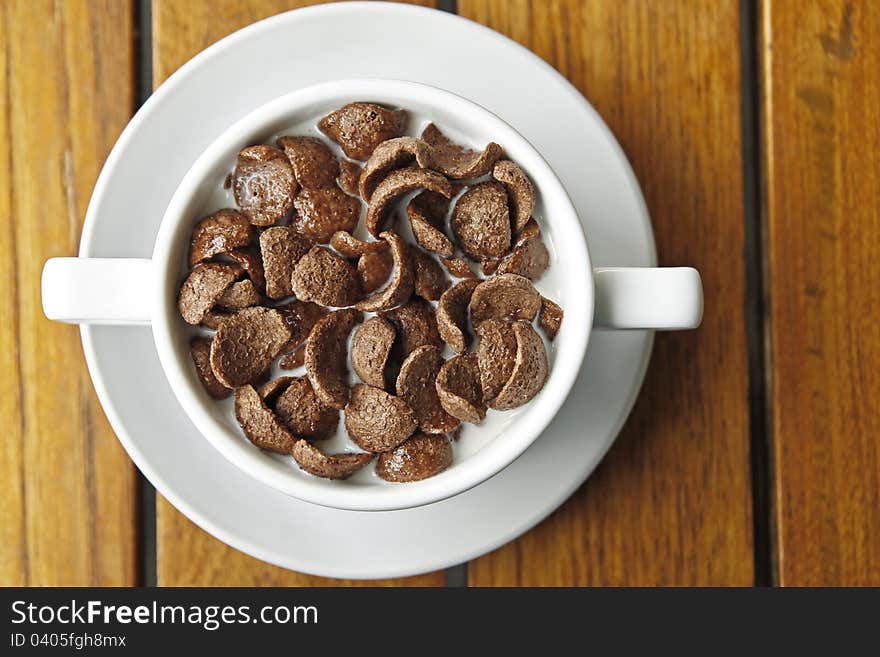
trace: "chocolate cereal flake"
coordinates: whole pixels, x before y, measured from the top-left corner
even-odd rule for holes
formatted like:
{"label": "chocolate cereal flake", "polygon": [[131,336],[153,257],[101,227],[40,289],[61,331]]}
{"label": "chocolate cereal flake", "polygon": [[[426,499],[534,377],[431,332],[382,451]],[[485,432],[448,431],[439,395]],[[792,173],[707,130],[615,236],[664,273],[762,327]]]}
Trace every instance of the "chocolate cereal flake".
{"label": "chocolate cereal flake", "polygon": [[471,268],[466,260],[459,258],[450,258],[440,257],[440,261],[449,274],[454,278],[467,279],[474,279],[478,277]]}
{"label": "chocolate cereal flake", "polygon": [[509,160],[501,160],[495,164],[492,173],[493,178],[503,184],[507,190],[514,233],[519,233],[529,220],[534,209],[535,203],[535,193],[533,185],[522,169],[516,164]]}
{"label": "chocolate cereal flake", "polygon": [[306,440],[300,440],[295,443],[292,452],[293,458],[302,469],[312,475],[324,478],[337,480],[346,479],[371,461],[375,455],[371,453],[351,453],[325,454]]}
{"label": "chocolate cereal flake", "polygon": [[549,268],[549,253],[541,238],[540,234],[519,239],[510,253],[499,266],[497,270],[498,274],[510,273],[517,274],[534,281],[538,279]]}
{"label": "chocolate cereal flake", "polygon": [[335,433],[339,418],[339,410],[324,404],[320,401],[314,391],[313,387],[307,377],[296,377],[291,379],[289,383],[275,404],[275,411],[278,418],[294,435],[311,440],[317,440],[329,438]]}
{"label": "chocolate cereal flake", "polygon": [[290,340],[283,350],[286,355],[294,352],[308,337],[315,323],[329,312],[321,306],[312,302],[296,300],[279,306],[276,309],[281,312],[291,332]]}
{"label": "chocolate cereal flake", "polygon": [[358,260],[357,267],[358,275],[360,279],[361,289],[363,293],[368,294],[373,292],[381,287],[390,277],[394,268],[394,261],[391,252],[387,250],[363,254]]}
{"label": "chocolate cereal flake", "polygon": [[448,433],[460,425],[459,420],[446,412],[440,403],[435,383],[443,361],[440,346],[424,345],[412,351],[403,363],[397,378],[396,385],[397,395],[406,401],[415,414],[420,430],[429,433]]}
{"label": "chocolate cereal flake", "polygon": [[283,151],[291,165],[295,178],[301,189],[318,189],[335,186],[337,177],[340,173],[340,166],[336,157],[325,143],[320,138],[309,136],[285,136],[278,139],[277,144]]}
{"label": "chocolate cereal flake", "polygon": [[387,140],[378,145],[364,166],[359,182],[359,191],[364,200],[368,202],[380,181],[387,176],[390,171],[415,163],[422,168],[430,168],[431,160],[431,147],[425,142],[420,139],[405,136]]}
{"label": "chocolate cereal flake", "polygon": [[281,359],[279,363],[279,368],[287,370],[292,370],[303,366],[305,362],[305,353],[306,345],[303,344],[291,353],[285,354]]}
{"label": "chocolate cereal flake", "polygon": [[543,341],[529,322],[520,320],[513,323],[513,331],[516,338],[517,348],[514,365],[509,379],[490,405],[493,409],[506,410],[518,407],[531,400],[543,387],[548,377],[549,369],[546,353]]}
{"label": "chocolate cereal flake", "polygon": [[390,281],[386,286],[358,303],[356,307],[363,311],[374,312],[391,308],[404,302],[411,296],[414,286],[414,275],[411,262],[406,245],[399,236],[394,233],[386,231],[380,234],[380,237],[389,243],[393,260],[393,268]]}
{"label": "chocolate cereal flake", "polygon": [[517,243],[521,243],[523,240],[534,237],[540,237],[541,233],[539,225],[534,218],[531,218],[517,234]]}
{"label": "chocolate cereal flake", "polygon": [[465,279],[447,290],[441,295],[436,312],[439,334],[449,345],[453,350],[460,354],[466,352],[470,344],[472,337],[468,328],[467,315],[468,307],[475,289],[481,282],[476,279]]}
{"label": "chocolate cereal flake", "polygon": [[359,194],[359,181],[362,171],[361,166],[355,162],[344,159],[340,163],[340,173],[337,180],[339,187],[349,195],[357,197]]}
{"label": "chocolate cereal flake", "polygon": [[511,230],[509,213],[507,203],[507,195],[502,185],[496,182],[484,182],[473,186],[460,197],[456,203],[450,222],[452,232],[463,252],[472,259],[479,260],[502,257],[510,247],[511,239]]}
{"label": "chocolate cereal flake", "polygon": [[391,357],[400,364],[412,351],[424,345],[442,346],[442,342],[439,332],[434,308],[421,298],[414,298],[405,304],[393,309],[380,313],[380,316],[392,323],[396,329],[397,338],[392,349]]}
{"label": "chocolate cereal flake", "polygon": [[272,361],[281,351],[290,339],[290,331],[280,311],[263,307],[254,307],[241,310],[221,324],[212,341],[210,360],[215,375],[221,383],[232,389],[253,382],[267,370]]}
{"label": "chocolate cereal flake", "polygon": [[423,433],[417,433],[395,449],[381,454],[377,460],[376,471],[377,475],[384,480],[391,482],[408,482],[422,480],[440,473],[451,465],[453,458],[452,448],[448,438],[442,435],[427,435]]}
{"label": "chocolate cereal flake", "polygon": [[[444,227],[450,202],[449,198],[435,192],[423,191],[414,197],[407,206],[407,214],[416,242],[425,249],[446,257],[451,257],[454,252],[453,244],[447,236]],[[455,190],[452,190],[454,196]]]}
{"label": "chocolate cereal flake", "polygon": [[270,382],[272,374],[271,371],[271,367],[268,367],[254,379],[251,384],[256,387],[259,387]]}
{"label": "chocolate cereal flake", "polygon": [[221,263],[202,263],[193,268],[181,286],[178,299],[178,308],[181,315],[186,322],[193,325],[201,323],[228,287],[243,275],[243,269],[236,265]]}
{"label": "chocolate cereal flake", "polygon": [[429,301],[436,301],[449,286],[450,282],[443,269],[433,257],[423,252],[416,247],[412,247],[410,251],[413,259],[414,279],[414,293]]}
{"label": "chocolate cereal flake", "polygon": [[406,127],[407,113],[403,110],[393,110],[371,103],[356,102],[348,104],[321,119],[319,123],[320,130],[337,143],[348,157],[357,160],[367,160],[380,143],[389,139],[402,136]]}
{"label": "chocolate cereal flake", "polygon": [[238,311],[225,311],[214,308],[205,315],[200,325],[216,331],[225,320],[234,315]]}
{"label": "chocolate cereal flake", "polygon": [[361,208],[359,200],[347,194],[335,184],[331,187],[316,189],[303,189],[297,196],[293,203],[297,214],[291,219],[291,225],[306,238],[318,243],[327,243],[336,231],[353,231],[358,222]]}
{"label": "chocolate cereal flake", "polygon": [[342,307],[353,305],[360,295],[360,285],[356,269],[346,260],[335,254],[326,247],[314,246],[299,260],[294,269],[292,277],[292,289],[297,298],[304,301],[312,301],[325,306]]}
{"label": "chocolate cereal flake", "polygon": [[279,421],[273,412],[266,404],[252,385],[245,385],[236,389],[235,396],[235,413],[238,421],[248,439],[259,448],[284,454],[291,454],[296,439]]}
{"label": "chocolate cereal flake", "polygon": [[480,152],[464,147],[453,142],[444,135],[434,123],[429,123],[423,131],[421,138],[433,147],[432,160],[432,167],[452,179],[465,179],[476,178],[487,174],[491,171],[494,164],[503,154],[503,149],[498,143],[491,142]]}
{"label": "chocolate cereal flake", "polygon": [[351,399],[345,410],[345,425],[349,435],[358,446],[368,452],[383,452],[397,447],[415,431],[417,424],[414,414],[403,399],[389,394],[382,389],[362,384],[357,384],[352,388]]}
{"label": "chocolate cereal flake", "polygon": [[479,368],[476,354],[470,353],[454,357],[443,364],[437,376],[436,387],[441,405],[446,412],[462,421],[477,424],[481,423],[485,416],[486,408],[483,402]]}
{"label": "chocolate cereal flake", "polygon": [[291,208],[297,185],[290,164],[282,151],[268,146],[258,145],[248,147],[239,152],[237,165],[233,175],[233,188],[236,201],[243,213],[249,217],[251,223],[258,226],[268,226],[287,216]]}
{"label": "chocolate cereal flake", "polygon": [[384,319],[377,316],[368,320],[361,325],[353,336],[351,348],[351,357],[352,367],[363,382],[374,387],[386,389],[385,369],[387,361],[396,337],[396,332],[394,326]]}
{"label": "chocolate cereal flake", "polygon": [[497,275],[480,283],[474,290],[470,303],[471,321],[475,327],[485,320],[492,318],[520,319],[533,320],[540,309],[541,303],[540,295],[528,279],[518,275],[508,273]]}
{"label": "chocolate cereal flake", "polygon": [[561,306],[542,296],[541,303],[541,308],[539,316],[539,325],[547,336],[549,340],[553,341],[558,333],[563,320],[564,312]]}
{"label": "chocolate cereal flake", "polygon": [[242,213],[232,209],[222,209],[202,219],[196,226],[193,231],[190,244],[189,259],[190,267],[218,255],[227,254],[235,249],[247,246],[255,239],[256,233],[247,216]]}
{"label": "chocolate cereal flake", "polygon": [[483,322],[476,330],[479,341],[477,355],[484,401],[488,403],[494,399],[509,380],[514,367],[517,350],[517,340],[511,323],[498,319],[490,319]]}
{"label": "chocolate cereal flake", "polygon": [[231,251],[227,255],[238,263],[254,284],[257,290],[261,293],[265,292],[266,283],[262,263],[262,256],[259,247],[255,244]]}
{"label": "chocolate cereal flake", "polygon": [[259,394],[269,408],[274,408],[275,403],[280,395],[284,392],[293,380],[293,377],[287,376],[282,376],[271,380],[261,385],[257,389]]}
{"label": "chocolate cereal flake", "polygon": [[262,256],[263,269],[266,282],[266,295],[275,300],[293,295],[292,280],[292,275],[295,265],[311,249],[312,244],[292,227],[279,227],[267,228],[260,236],[260,245]]}
{"label": "chocolate cereal flake", "polygon": [[351,309],[336,310],[322,318],[314,325],[306,344],[305,362],[307,375],[318,398],[326,405],[339,409],[344,408],[349,397],[347,358],[347,346],[348,336],[355,324],[361,320],[362,314],[358,311]]}
{"label": "chocolate cereal flake", "polygon": [[480,262],[480,271],[486,276],[490,276],[494,274],[498,269],[501,263],[501,260],[497,258],[491,258],[489,259],[485,259]]}
{"label": "chocolate cereal flake", "polygon": [[422,188],[435,192],[449,199],[453,193],[449,182],[445,177],[433,170],[410,167],[392,170],[378,185],[373,193],[368,207],[365,221],[367,229],[373,236],[378,236],[385,226],[388,212],[393,201],[403,194]]}
{"label": "chocolate cereal flake", "polygon": [[386,251],[390,248],[388,242],[384,240],[366,241],[361,240],[354,237],[348,232],[344,231],[338,231],[331,236],[330,245],[338,252],[346,258],[357,258],[366,254],[382,251]]}
{"label": "chocolate cereal flake", "polygon": [[217,301],[217,306],[231,310],[238,310],[260,304],[262,300],[252,281],[248,279],[235,282],[228,287]]}
{"label": "chocolate cereal flake", "polygon": [[211,340],[206,338],[196,337],[190,341],[190,352],[199,379],[208,394],[213,398],[219,400],[227,398],[232,392],[232,390],[223,385],[215,376],[210,365],[210,348]]}

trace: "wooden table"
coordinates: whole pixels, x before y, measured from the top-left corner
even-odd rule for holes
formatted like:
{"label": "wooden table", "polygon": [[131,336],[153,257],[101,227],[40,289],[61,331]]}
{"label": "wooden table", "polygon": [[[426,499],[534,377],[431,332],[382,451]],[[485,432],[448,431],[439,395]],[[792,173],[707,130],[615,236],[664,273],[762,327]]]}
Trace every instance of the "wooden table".
{"label": "wooden table", "polygon": [[[654,223],[661,265],[695,264],[703,274],[707,306],[703,326],[696,332],[658,335],[652,363],[636,409],[611,452],[588,482],[553,516],[516,541],[461,568],[381,584],[438,585],[465,581],[470,585],[880,585],[880,118],[880,4],[839,0],[690,1],[630,0],[460,0],[438,4],[522,42],[567,76],[599,110],[621,142],[641,182]],[[46,257],[75,254],[91,187],[112,143],[149,90],[207,45],[254,20],[310,3],[287,0],[6,0],[0,3],[0,273],[7,284],[0,298],[0,413],[5,429],[0,450],[0,585],[314,585],[340,582],[285,571],[243,555],[202,532],[143,484],[102,414],[85,370],[77,328],[50,323],[40,313],[39,274]]]}

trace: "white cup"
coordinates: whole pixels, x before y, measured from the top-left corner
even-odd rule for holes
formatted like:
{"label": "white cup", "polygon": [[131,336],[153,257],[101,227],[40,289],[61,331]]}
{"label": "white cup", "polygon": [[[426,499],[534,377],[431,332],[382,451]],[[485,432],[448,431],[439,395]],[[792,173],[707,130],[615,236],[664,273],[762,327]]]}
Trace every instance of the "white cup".
{"label": "white cup", "polygon": [[[413,82],[360,79],[319,84],[290,93],[262,106],[231,126],[198,158],[179,185],[163,217],[151,259],[52,258],[45,264],[42,281],[43,309],[49,319],[73,323],[110,324],[150,324],[161,364],[175,395],[194,425],[226,458],[256,479],[295,497],[317,504],[355,510],[391,510],[423,505],[458,494],[491,477],[516,459],[542,432],[563,403],[579,372],[593,327],[620,329],[682,329],[698,327],[703,312],[700,274],[692,268],[593,268],[578,216],[562,184],[539,153],[512,127],[484,108],[447,91]],[[205,205],[235,165],[237,152],[245,146],[260,142],[302,121],[319,117],[351,101],[369,101],[402,108],[427,117],[478,145],[494,140],[503,146],[508,157],[518,163],[532,179],[540,199],[539,223],[551,247],[552,297],[565,309],[565,319],[550,352],[551,371],[543,390],[530,402],[514,412],[515,421],[476,429],[496,435],[481,435],[481,448],[455,460],[449,469],[424,481],[400,484],[324,480],[300,471],[290,459],[256,449],[243,435],[227,407],[212,400],[201,387],[189,354],[189,328],[179,316],[176,303],[192,227],[205,213]]]}

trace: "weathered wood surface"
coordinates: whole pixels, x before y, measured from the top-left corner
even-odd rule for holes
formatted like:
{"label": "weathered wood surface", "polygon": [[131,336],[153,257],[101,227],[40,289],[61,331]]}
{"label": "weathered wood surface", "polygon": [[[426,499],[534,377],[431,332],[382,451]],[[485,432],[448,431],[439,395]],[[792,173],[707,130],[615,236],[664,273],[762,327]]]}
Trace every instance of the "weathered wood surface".
{"label": "weathered wood surface", "polygon": [[880,585],[880,323],[880,55],[880,5],[874,2],[800,1],[764,3],[759,45],[763,63],[764,162],[771,374],[772,441],[774,445],[776,560],[780,585]]}
{"label": "weathered wood surface", "polygon": [[[636,169],[654,222],[661,265],[697,265],[705,284],[706,314],[700,331],[659,335],[644,390],[618,442],[589,482],[555,514],[524,537],[468,565],[471,585],[636,584],[751,584],[754,580],[747,357],[744,311],[746,291],[739,4],[732,0],[665,3],[634,0],[457,0],[457,12],[515,38],[547,60],[580,89],[609,123]],[[776,582],[785,585],[880,584],[880,377],[878,218],[880,203],[880,8],[871,3],[764,0],[752,30],[759,52],[761,149],[749,163],[763,172],[764,266],[770,456],[773,479],[772,552]],[[1,448],[0,584],[138,584],[141,554],[137,475],[102,415],[86,371],[76,328],[46,322],[39,302],[39,272],[46,257],[76,254],[84,211],[102,161],[136,106],[136,6],[131,0],[9,0],[0,4],[0,217],[9,218],[0,232],[0,272],[13,282],[10,294],[0,295],[0,415],[7,430]],[[241,554],[205,534],[160,498],[157,513],[158,582],[169,585],[321,585],[341,582],[284,571]],[[152,63],[156,85],[197,52],[236,29],[278,12],[311,3],[289,0],[152,1]],[[443,585],[443,572],[381,584]]]}
{"label": "weathered wood surface", "polygon": [[94,182],[109,150],[134,110],[133,3],[118,0],[90,1],[9,0],[0,4],[0,193],[0,273],[10,285],[0,296],[0,415],[5,430],[0,445],[0,582],[4,585],[136,585],[138,570],[137,473],[104,418],[87,372],[77,327],[50,322],[43,316],[40,297],[40,273],[46,258],[77,254],[82,223]]}

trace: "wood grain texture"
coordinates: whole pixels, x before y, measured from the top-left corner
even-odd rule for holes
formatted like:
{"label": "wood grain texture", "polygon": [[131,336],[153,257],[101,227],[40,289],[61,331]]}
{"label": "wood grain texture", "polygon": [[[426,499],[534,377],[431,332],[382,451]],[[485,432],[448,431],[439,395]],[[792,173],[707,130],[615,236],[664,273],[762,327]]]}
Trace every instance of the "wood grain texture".
{"label": "wood grain texture", "polygon": [[0,582],[4,585],[132,585],[138,583],[136,472],[106,422],[86,371],[77,327],[48,322],[41,313],[40,272],[47,257],[76,255],[89,194],[105,157],[134,109],[132,4],[121,0],[86,1],[10,0],[0,3],[0,212],[3,222],[0,232],[0,274],[11,283],[0,297],[0,411],[4,432],[0,454],[0,543]]}
{"label": "wood grain texture", "polygon": [[[442,586],[445,582],[445,573],[437,572],[419,577],[363,582],[315,577],[278,568],[248,556],[222,543],[194,525],[161,497],[157,496],[157,542],[158,548],[157,577],[160,585],[187,586],[303,586],[339,585]],[[158,85],[181,65],[207,46],[232,32],[253,22],[284,11],[317,3],[292,0],[200,0],[183,3],[172,0],[153,0],[153,58],[154,84]],[[433,2],[424,1],[417,4],[433,5]]]}
{"label": "wood grain texture", "polygon": [[744,319],[744,230],[741,137],[738,3],[732,0],[720,2],[654,2],[606,0],[458,0],[458,12],[518,40],[552,64],[585,94],[606,120],[624,148],[641,183],[653,221],[661,265],[694,265],[702,272],[706,314],[698,331],[659,334],[646,382],[631,418],[604,462],[582,488],[547,521],[517,541],[468,565],[471,585],[748,585],[753,582],[753,559],[747,386],[748,376]]}
{"label": "wood grain texture", "polygon": [[[252,23],[282,12],[323,3],[319,0],[188,0],[184,2],[177,0],[152,0],[153,16],[153,74],[157,85],[201,50],[231,33]],[[431,7],[436,6],[436,0],[400,0],[407,3]]]}
{"label": "wood grain texture", "polygon": [[766,228],[769,290],[772,429],[775,456],[777,563],[780,585],[880,585],[880,323],[880,122],[880,7],[877,3],[793,0],[788,2],[764,2],[760,43],[763,65]]}

